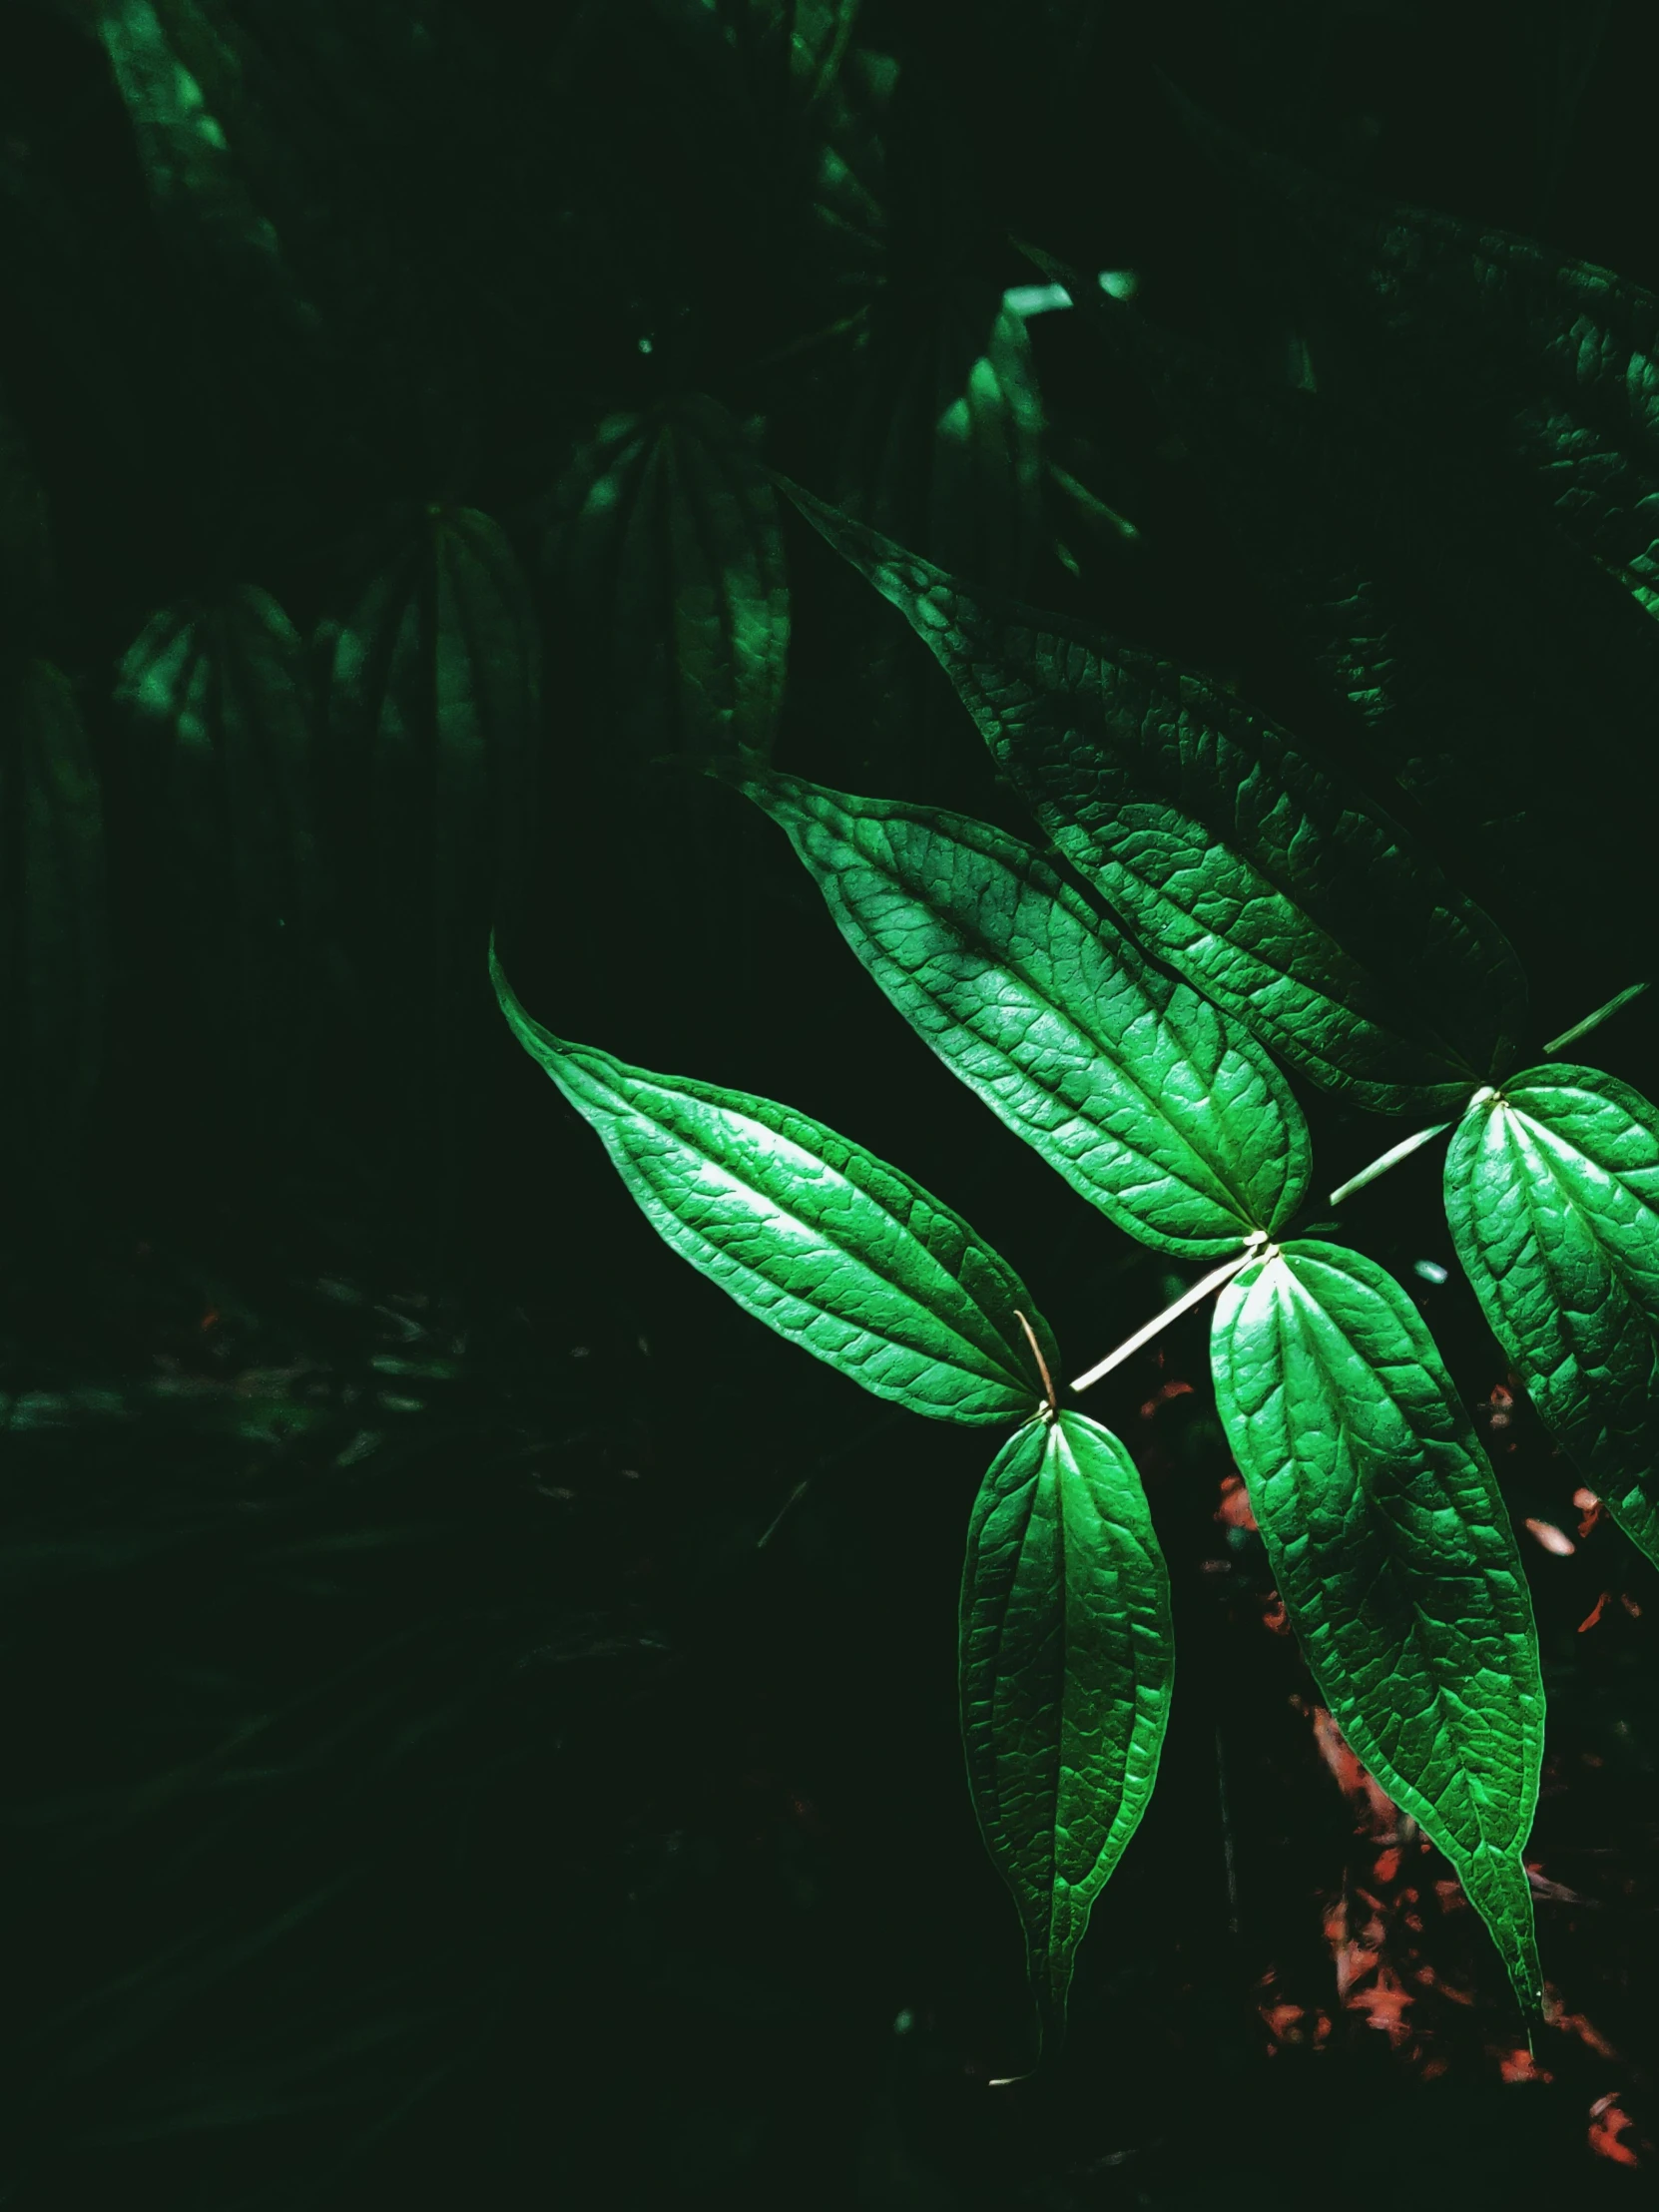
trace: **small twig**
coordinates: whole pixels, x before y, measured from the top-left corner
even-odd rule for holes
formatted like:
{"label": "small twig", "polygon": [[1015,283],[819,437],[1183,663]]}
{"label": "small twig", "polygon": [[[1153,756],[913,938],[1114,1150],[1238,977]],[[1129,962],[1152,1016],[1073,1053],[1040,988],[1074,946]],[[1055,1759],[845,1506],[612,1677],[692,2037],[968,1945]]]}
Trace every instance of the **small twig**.
{"label": "small twig", "polygon": [[1330,1193],[1328,1202],[1336,1207],[1379,1178],[1451,1127],[1449,1120],[1417,1132],[1394,1146]]}
{"label": "small twig", "polygon": [[1268,1249],[1266,1231],[1253,1231],[1243,1252],[1202,1279],[1179,1299],[1072,1383],[1072,1389],[1078,1391],[1088,1387],[1122,1363],[1212,1292],[1220,1287]]}
{"label": "small twig", "polygon": [[1598,1009],[1569,1028],[1543,1046],[1545,1056],[1555,1055],[1600,1024],[1644,992],[1650,985],[1644,980],[1627,987],[1617,993]]}
{"label": "small twig", "polygon": [[1042,1380],[1047,1401],[1047,1418],[1051,1421],[1058,1417],[1057,1398],[1053,1382],[1043,1355],[1030,1323],[1021,1311],[1014,1309],[1014,1317],[1019,1323],[1027,1339]]}

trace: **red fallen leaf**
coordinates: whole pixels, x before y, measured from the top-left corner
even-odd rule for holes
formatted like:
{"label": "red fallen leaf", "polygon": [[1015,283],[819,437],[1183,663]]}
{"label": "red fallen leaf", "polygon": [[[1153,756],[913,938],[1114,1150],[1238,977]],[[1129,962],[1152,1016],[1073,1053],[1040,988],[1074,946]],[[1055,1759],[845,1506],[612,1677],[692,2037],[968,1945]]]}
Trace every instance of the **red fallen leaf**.
{"label": "red fallen leaf", "polygon": [[1573,1494],[1573,1503],[1580,1509],[1579,1538],[1587,1537],[1604,1516],[1604,1509],[1596,1494],[1580,1486]]}
{"label": "red fallen leaf", "polygon": [[1220,1523],[1254,1532],[1258,1527],[1243,1480],[1235,1471],[1221,1477],[1220,1492],[1220,1503],[1213,1517]]}
{"label": "red fallen leaf", "polygon": [[1263,1624],[1272,1632],[1282,1637],[1292,1633],[1286,1609],[1278,1591],[1270,1593],[1263,1612]]}
{"label": "red fallen leaf", "polygon": [[1640,1618],[1642,1611],[1641,1605],[1628,1593],[1621,1593],[1621,1603],[1629,1615],[1634,1618]]}
{"label": "red fallen leaf", "polygon": [[1621,2138],[1634,2124],[1617,2102],[1616,2093],[1609,2093],[1596,2101],[1590,2110],[1588,2144],[1592,2152],[1614,2162],[1633,2167],[1640,2163],[1636,2150]]}
{"label": "red fallen leaf", "polygon": [[1498,2056],[1501,2081],[1508,2083],[1531,2081],[1550,2083],[1555,2076],[1547,2069],[1538,2064],[1532,2052],[1523,2046],[1506,2049],[1491,2045],[1492,2054]]}
{"label": "red fallen leaf", "polygon": [[1576,1549],[1574,1542],[1554,1523],[1528,1515],[1524,1523],[1527,1529],[1547,1552],[1557,1556],[1571,1555]]}
{"label": "red fallen leaf", "polygon": [[1572,1502],[1581,1510],[1586,1511],[1600,1504],[1598,1495],[1586,1487],[1581,1485],[1574,1490]]}
{"label": "red fallen leaf", "polygon": [[1140,1416],[1144,1419],[1152,1418],[1161,1404],[1181,1395],[1192,1394],[1194,1386],[1190,1382],[1172,1381],[1162,1384],[1140,1407]]}
{"label": "red fallen leaf", "polygon": [[1392,1883],[1399,1871],[1400,1855],[1397,1848],[1389,1848],[1380,1853],[1375,1863],[1374,1872],[1376,1880],[1382,1884]]}
{"label": "red fallen leaf", "polygon": [[1405,2016],[1414,1999],[1413,1994],[1402,1985],[1390,1967],[1382,1963],[1372,1986],[1355,1992],[1347,1999],[1349,2008],[1364,2014],[1369,2025],[1386,2034],[1391,2046],[1398,2047],[1410,2032]]}
{"label": "red fallen leaf", "polygon": [[200,1330],[205,1333],[210,1331],[218,1325],[221,1318],[219,1310],[210,1309],[203,1316],[200,1323]]}
{"label": "red fallen leaf", "polygon": [[1617,2049],[1593,2024],[1584,2014],[1568,2012],[1561,2007],[1558,1993],[1552,1984],[1545,1983],[1546,2018],[1551,2027],[1574,2036],[1599,2055],[1609,2060],[1618,2059]]}
{"label": "red fallen leaf", "polygon": [[1583,1634],[1597,1625],[1612,1594],[1611,1590],[1603,1590],[1597,1599],[1591,1611],[1578,1626],[1578,1633]]}
{"label": "red fallen leaf", "polygon": [[1315,1742],[1319,1754],[1360,1817],[1358,1822],[1362,1832],[1380,1838],[1392,1838],[1397,1834],[1398,1818],[1391,1801],[1346,1745],[1328,1709],[1316,1705],[1312,1713]]}

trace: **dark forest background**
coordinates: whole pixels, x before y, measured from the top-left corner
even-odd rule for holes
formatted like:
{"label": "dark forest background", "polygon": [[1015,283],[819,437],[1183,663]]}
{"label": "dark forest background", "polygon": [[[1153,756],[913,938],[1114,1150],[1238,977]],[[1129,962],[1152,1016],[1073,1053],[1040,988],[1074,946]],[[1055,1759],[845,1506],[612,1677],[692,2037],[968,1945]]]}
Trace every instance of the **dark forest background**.
{"label": "dark forest background", "polygon": [[[1065,308],[998,323],[1004,293],[1043,282],[1017,239],[1086,270],[1133,272],[1146,314],[1268,379],[1320,367],[1324,304],[1278,285],[1233,192],[1183,128],[1164,80],[1255,142],[1367,190],[1525,233],[1656,288],[1654,16],[1638,2],[1431,6],[697,0],[523,9],[495,0],[161,0],[9,5],[0,16],[0,637],[6,689],[6,1193],[0,1218],[6,2204],[27,2212],[140,2196],[190,2212],[430,2203],[1113,2212],[1135,2206],[1636,2203],[1658,2160],[1659,1588],[1542,1436],[1453,1268],[1433,1164],[1417,1161],[1354,1202],[1352,1235],[1418,1295],[1522,1522],[1543,1640],[1552,1734],[1532,1861],[1558,2017],[1529,2056],[1472,1914],[1331,1735],[1283,1621],[1206,1393],[1204,1316],[1174,1329],[1090,1398],[1141,1464],[1176,1586],[1179,1679],[1160,1789],[1083,1948],[1064,2063],[1010,2091],[1028,2034],[1017,1923],[976,1838],[955,1732],[955,1599],[981,1441],[880,1408],[733,1308],[657,1243],[583,1126],[505,1034],[482,971],[492,915],[525,1005],[565,1036],[798,1105],[924,1180],[1011,1258],[1080,1369],[1182,1287],[1004,1136],[866,984],[774,829],[683,765],[708,737],[670,649],[677,561],[784,564],[791,628],[776,759],[817,780],[1028,825],[923,648],[785,504],[774,525],[762,460],[942,561],[1220,674],[1316,746],[1384,778],[1262,584],[1250,539],[1136,378]],[[1449,648],[1516,718],[1402,808],[1517,943],[1544,1038],[1653,968],[1652,795],[1639,782],[1659,695],[1614,668],[1460,449],[1477,376],[1411,421],[1398,512],[1421,512],[1423,573],[1463,559],[1473,615]],[[476,665],[511,664],[480,712],[511,780],[451,805],[434,770],[376,783],[338,641],[385,594],[404,605],[417,692],[436,602],[414,576],[429,508],[489,516],[516,567]],[[134,644],[166,609],[209,623],[247,585],[284,612],[244,699],[210,698],[206,747],[136,696]],[[40,747],[64,763],[58,907],[18,858]],[[1326,1191],[1399,1132],[1322,1098],[1309,1106]],[[1586,1049],[1652,1095],[1659,1030],[1643,998]],[[618,420],[672,427],[645,481]],[[988,408],[946,452],[936,425],[971,386]],[[51,1019],[17,978],[45,936]],[[227,783],[232,757],[272,776],[270,804]]]}

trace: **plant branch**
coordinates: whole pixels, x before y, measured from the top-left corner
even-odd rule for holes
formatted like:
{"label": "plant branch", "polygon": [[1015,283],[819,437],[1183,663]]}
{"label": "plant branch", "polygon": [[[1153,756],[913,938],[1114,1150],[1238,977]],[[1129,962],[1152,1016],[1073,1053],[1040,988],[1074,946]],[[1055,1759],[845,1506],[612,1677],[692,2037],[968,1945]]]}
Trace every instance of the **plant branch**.
{"label": "plant branch", "polygon": [[1266,1232],[1254,1231],[1244,1251],[1204,1277],[1181,1297],[1072,1383],[1071,1388],[1080,1392],[1117,1367],[1212,1292],[1218,1289],[1254,1259],[1264,1256],[1264,1248],[1268,1249]]}
{"label": "plant branch", "polygon": [[1451,1127],[1451,1123],[1446,1121],[1419,1131],[1392,1147],[1330,1193],[1328,1204],[1337,1206],[1382,1176]]}

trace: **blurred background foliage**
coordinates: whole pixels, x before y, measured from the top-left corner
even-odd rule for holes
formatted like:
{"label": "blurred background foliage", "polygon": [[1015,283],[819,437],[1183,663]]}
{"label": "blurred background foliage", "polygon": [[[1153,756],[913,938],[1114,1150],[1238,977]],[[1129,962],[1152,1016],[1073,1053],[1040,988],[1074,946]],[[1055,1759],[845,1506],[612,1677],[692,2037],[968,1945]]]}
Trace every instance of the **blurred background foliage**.
{"label": "blurred background foliage", "polygon": [[[1658,1840],[1652,1578],[1582,1505],[1454,1280],[1433,1175],[1398,1176],[1355,1206],[1355,1233],[1418,1292],[1526,1526],[1553,1703],[1535,1879],[1562,2018],[1528,2055],[1443,1869],[1346,1757],[1301,1670],[1204,1393],[1201,1320],[1126,1367],[1096,1410],[1135,1441],[1176,1577],[1182,1676],[1160,1793],[1083,1954],[1066,2068],[1016,2094],[987,2093],[1022,2019],[1016,1929],[967,1816],[952,1696],[954,1589],[976,1447],[889,1416],[747,1322],[662,1250],[493,1014],[482,954],[493,921],[531,1011],[629,1058],[786,1098],[921,1175],[1011,1256],[1080,1360],[1134,1327],[1173,1287],[998,1135],[855,974],[781,838],[687,764],[735,745],[827,782],[1024,824],[931,660],[773,490],[775,468],[950,568],[1203,666],[1386,791],[1515,938],[1547,1036],[1652,963],[1651,817],[1638,784],[1659,714],[1659,628],[1540,524],[1483,438],[1487,359],[1455,328],[1419,385],[1394,387],[1244,190],[1185,130],[1167,82],[1252,141],[1353,186],[1537,236],[1652,287],[1653,19],[1637,4],[908,0],[15,0],[0,28],[0,952],[8,1190],[0,1226],[6,1716],[7,2205],[67,2208],[139,2191],[188,2212],[405,2201],[1072,2210],[1234,2203],[1624,2201],[1651,2179]],[[1318,619],[1357,547],[1402,608],[1417,695],[1369,710]],[[1312,1102],[1327,1189],[1388,1141],[1364,1115]],[[1133,321],[1070,311],[1020,242],[1109,280]],[[1614,1070],[1655,1090],[1654,1020],[1642,1001],[1607,1035]]]}

